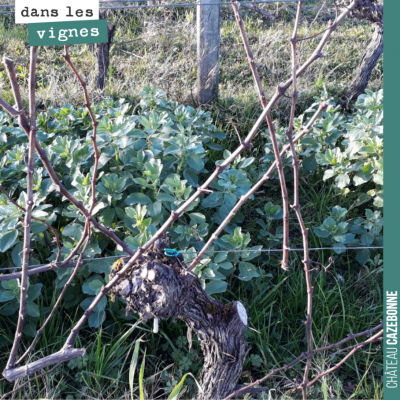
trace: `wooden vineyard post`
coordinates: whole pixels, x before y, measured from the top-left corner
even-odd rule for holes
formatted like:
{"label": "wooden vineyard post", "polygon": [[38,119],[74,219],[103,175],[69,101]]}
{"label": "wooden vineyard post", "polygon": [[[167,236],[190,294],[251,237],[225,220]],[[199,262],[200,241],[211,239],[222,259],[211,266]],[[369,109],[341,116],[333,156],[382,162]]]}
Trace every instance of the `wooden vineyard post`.
{"label": "wooden vineyard post", "polygon": [[197,72],[197,95],[199,104],[207,104],[216,99],[218,95],[219,69],[220,43],[220,0],[199,0],[199,4],[197,7]]}

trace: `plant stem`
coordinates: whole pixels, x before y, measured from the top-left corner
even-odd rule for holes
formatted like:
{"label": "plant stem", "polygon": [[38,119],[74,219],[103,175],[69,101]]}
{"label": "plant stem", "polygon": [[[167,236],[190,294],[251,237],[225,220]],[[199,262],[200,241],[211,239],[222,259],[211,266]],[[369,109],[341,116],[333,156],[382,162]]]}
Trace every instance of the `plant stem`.
{"label": "plant stem", "polygon": [[296,214],[301,230],[304,253],[303,263],[307,289],[307,309],[305,326],[306,330],[307,350],[308,354],[303,376],[302,389],[302,394],[303,400],[307,400],[307,389],[308,377],[311,366],[312,358],[312,321],[313,299],[313,290],[310,267],[310,260],[308,247],[308,228],[306,228],[300,207],[299,194],[299,162],[293,138],[293,128],[298,95],[297,84],[297,77],[296,73],[297,67],[296,52],[297,34],[300,21],[302,5],[302,1],[299,1],[297,9],[295,22],[291,39],[292,79],[293,86],[292,101],[287,134],[292,155],[294,182],[294,202],[292,207]]}
{"label": "plant stem", "polygon": [[309,382],[308,382],[307,386],[312,386],[313,384],[324,376],[336,370],[356,352],[363,347],[375,341],[380,340],[381,336],[383,336],[383,329],[376,334],[370,338],[363,342],[356,345],[342,360],[332,367],[327,370],[322,372],[319,374]]}
{"label": "plant stem", "polygon": [[99,153],[96,140],[97,136],[97,131],[98,123],[92,110],[90,100],[87,89],[87,84],[81,77],[77,71],[69,55],[68,51],[68,47],[66,44],[64,47],[64,52],[63,56],[75,75],[78,81],[82,88],[84,96],[86,106],[91,119],[93,128],[93,132],[91,138],[93,144],[95,160],[93,170],[93,175],[91,179],[92,187],[92,198],[91,205],[89,211],[90,217],[92,213],[96,202],[96,186],[98,170],[99,158]]}
{"label": "plant stem", "polygon": [[[267,375],[236,391],[232,393],[222,400],[227,400],[238,397],[238,395],[255,386],[257,386],[276,375],[277,373],[286,371],[293,366],[310,355],[308,352],[304,352],[296,358],[289,363],[279,368],[270,371]],[[353,334],[348,335],[345,339],[330,345],[315,349],[310,353],[314,354],[337,348],[343,344],[357,337],[369,335],[378,329],[382,328],[383,324],[381,322],[379,325],[373,328],[359,333]],[[380,340],[380,338],[383,334],[382,329],[378,334],[374,335],[374,341]],[[366,341],[364,342],[355,344],[352,348],[356,348],[364,343],[368,342]],[[372,342],[368,338],[369,343]]]}
{"label": "plant stem", "polygon": [[27,274],[29,263],[30,254],[31,228],[31,221],[33,205],[33,186],[34,164],[36,128],[35,84],[37,53],[37,47],[31,47],[30,58],[29,96],[30,112],[30,128],[28,154],[27,177],[27,199],[26,212],[24,222],[24,231],[23,250],[22,267],[20,287],[20,304],[19,308],[17,326],[12,347],[7,364],[7,369],[14,368],[16,359],[20,345],[26,314],[26,306],[28,283],[28,278]]}
{"label": "plant stem", "polygon": [[[250,190],[240,198],[239,202],[235,205],[224,220],[219,225],[205,245],[203,247],[196,257],[191,263],[188,268],[189,271],[193,270],[197,264],[201,259],[210,247],[222,232],[229,223],[231,219],[235,216],[238,211],[247,200],[260,189],[263,184],[268,180],[274,171],[277,165],[276,159],[264,175],[256,184],[252,186]],[[300,134],[298,134],[294,140],[294,143],[298,141],[308,133],[314,124],[316,120],[319,115],[328,105],[322,102],[318,109]],[[290,148],[290,145],[285,145],[280,154],[281,158]]]}
{"label": "plant stem", "polygon": [[[289,204],[287,188],[284,173],[282,159],[280,154],[273,122],[269,114],[266,115],[266,120],[270,134],[278,172],[280,184],[283,207],[283,251],[281,263],[282,270],[289,270]],[[231,0],[232,6],[236,20],[245,49],[250,68],[252,72],[253,79],[255,83],[257,93],[263,108],[267,107],[267,102],[253,54],[252,54],[244,24],[238,5],[238,1]]]}
{"label": "plant stem", "polygon": [[65,284],[52,309],[45,321],[37,332],[34,338],[25,353],[20,357],[16,363],[17,365],[21,363],[24,358],[33,350],[41,335],[57,309],[66,291],[72,282],[76,274],[81,263],[86,250],[90,242],[90,223],[87,219],[85,226],[84,235],[83,233],[82,238],[85,238],[85,243],[76,263],[71,275]]}
{"label": "plant stem", "polygon": [[92,181],[92,199],[89,211],[89,215],[86,219],[84,230],[84,232],[78,244],[64,262],[68,262],[79,249],[84,241],[85,243],[76,263],[73,271],[63,288],[57,300],[50,313],[41,327],[37,332],[31,344],[17,362],[18,364],[33,350],[43,331],[51,319],[58,307],[66,291],[72,282],[77,272],[91,238],[90,219],[94,207],[96,202],[96,186],[99,155],[96,139],[96,135],[98,123],[92,110],[89,97],[86,86],[86,84],[80,76],[72,62],[68,52],[68,46],[64,45],[64,52],[63,56],[69,65],[76,77],[83,90],[85,102],[87,108],[93,125],[93,133],[91,137],[93,144],[95,156],[95,160]]}

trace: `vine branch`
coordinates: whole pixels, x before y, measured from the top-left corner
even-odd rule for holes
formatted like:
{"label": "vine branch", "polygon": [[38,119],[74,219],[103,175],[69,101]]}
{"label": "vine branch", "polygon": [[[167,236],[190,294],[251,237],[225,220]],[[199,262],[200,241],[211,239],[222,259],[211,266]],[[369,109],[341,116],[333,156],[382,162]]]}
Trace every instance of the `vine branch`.
{"label": "vine branch", "polygon": [[85,233],[81,238],[85,238],[85,243],[76,263],[71,275],[65,284],[53,307],[51,311],[42,325],[37,331],[35,336],[28,348],[15,364],[19,365],[23,360],[34,348],[36,344],[40,338],[45,328],[48,324],[56,311],[66,291],[72,282],[75,276],[82,261],[83,256],[86,251],[90,241],[90,223],[87,219],[85,226]]}
{"label": "vine branch", "polygon": [[[238,203],[234,206],[227,216],[219,225],[210,238],[200,251],[196,257],[191,263],[188,268],[189,271],[192,271],[207,251],[229,223],[231,219],[235,216],[238,211],[252,195],[254,195],[271,176],[277,166],[277,162],[275,160],[260,180],[256,184],[251,187],[249,191],[240,198]],[[298,134],[294,140],[294,142],[298,142],[303,137],[310,131],[319,115],[327,107],[327,103],[322,102],[319,107],[302,131]],[[281,158],[290,149],[290,145],[285,145],[280,153]]]}
{"label": "vine branch", "polygon": [[300,226],[302,237],[304,253],[303,263],[307,289],[307,305],[306,320],[305,324],[308,355],[304,372],[302,386],[302,394],[303,400],[307,400],[307,389],[308,377],[311,366],[312,358],[312,321],[313,299],[313,290],[310,267],[311,263],[309,255],[308,244],[308,228],[306,228],[300,207],[299,194],[299,162],[293,138],[293,128],[298,95],[297,84],[297,76],[296,72],[297,68],[296,49],[297,37],[298,29],[300,21],[302,5],[302,1],[300,0],[298,4],[292,36],[290,41],[291,45],[292,79],[292,101],[287,134],[292,157],[294,181],[294,202],[291,207],[295,212]]}
{"label": "vine branch", "polygon": [[87,108],[92,122],[93,130],[91,137],[92,142],[94,151],[94,158],[95,160],[93,170],[93,175],[91,179],[92,197],[91,205],[89,211],[90,218],[96,203],[96,186],[98,170],[99,158],[99,153],[96,139],[97,137],[97,131],[98,123],[94,114],[91,107],[91,104],[87,89],[87,84],[81,77],[77,71],[69,55],[68,51],[68,47],[66,44],[64,47],[64,52],[63,56],[73,72],[82,88],[84,96],[85,104]]}
{"label": "vine branch", "polygon": [[23,243],[23,249],[22,268],[20,286],[20,301],[16,331],[12,347],[7,364],[7,369],[13,369],[20,345],[26,314],[26,306],[28,283],[28,278],[27,274],[29,263],[30,254],[31,228],[31,221],[33,206],[33,184],[35,148],[34,144],[36,136],[36,116],[35,93],[36,64],[37,58],[37,47],[31,47],[30,56],[29,96],[30,120],[30,127],[28,151],[27,180],[27,202],[24,222]]}
{"label": "vine branch", "polygon": [[[282,270],[289,270],[289,204],[287,188],[284,175],[282,159],[280,154],[273,122],[269,114],[266,115],[266,120],[270,134],[271,140],[276,161],[280,184],[283,207],[283,253],[281,263]],[[244,24],[237,1],[231,0],[231,4],[234,12],[235,17],[245,49],[248,61],[256,88],[257,93],[263,108],[267,107],[267,102],[258,71],[250,46]]]}
{"label": "vine branch", "polygon": [[[41,266],[36,268],[28,269],[27,274],[27,276],[30,276],[43,273],[46,272],[55,270],[61,268],[70,268],[75,266],[75,263],[71,262],[66,262],[64,261],[60,263],[54,263],[52,262]],[[5,281],[16,279],[21,279],[22,273],[20,272],[17,272],[13,273],[1,275],[0,276],[0,282]],[[82,266],[82,263],[79,265]]]}
{"label": "vine branch", "polygon": [[68,262],[80,248],[83,243],[85,243],[76,263],[73,271],[63,288],[56,302],[41,328],[37,331],[35,336],[29,347],[16,363],[20,364],[25,357],[33,350],[42,333],[57,309],[63,297],[73,280],[82,261],[82,259],[90,242],[91,235],[90,220],[91,215],[96,202],[96,186],[99,155],[96,139],[96,135],[98,123],[92,110],[88,93],[86,88],[86,84],[80,76],[72,62],[68,52],[68,46],[64,46],[64,52],[63,56],[74,73],[83,90],[85,105],[87,107],[93,126],[93,133],[91,137],[93,144],[95,156],[95,160],[91,187],[92,193],[92,199],[89,211],[89,215],[86,220],[83,234],[79,242],[75,248],[70,254],[64,262]]}
{"label": "vine branch", "polygon": [[[358,4],[358,0],[354,0],[337,18],[335,23],[331,24],[329,28],[325,33],[311,55],[295,73],[296,78],[302,74],[313,62],[322,56],[321,52],[331,35],[335,31],[337,27],[356,6]],[[192,270],[201,259],[206,251],[212,244],[223,230],[221,227],[228,221],[236,214],[236,210],[238,210],[244,202],[239,201],[234,208],[233,208],[224,221],[217,229],[206,244],[199,253],[197,257],[193,260],[188,269],[188,270]],[[275,93],[261,114],[259,120],[267,117],[270,111],[277,101],[285,92],[289,88],[293,81],[293,76],[283,84],[279,85]],[[260,182],[264,179],[268,181],[271,171],[267,171],[261,181],[256,184],[257,187],[256,190],[261,186]],[[275,161],[269,169],[277,167]],[[289,147],[285,146],[285,153]],[[253,63],[249,64],[253,66]],[[256,124],[257,126],[258,120]]]}
{"label": "vine branch", "polygon": [[[283,366],[270,371],[267,375],[238,390],[237,390],[226,397],[222,400],[228,400],[236,397],[241,394],[246,392],[250,388],[257,386],[261,384],[272,377],[280,372],[284,372],[301,361],[309,356],[310,354],[309,352],[304,352],[287,364]],[[369,336],[375,331],[382,328],[384,324],[380,323],[379,325],[375,327],[359,333],[349,335],[345,338],[340,341],[327,346],[322,347],[312,350],[311,354],[314,354],[337,348],[343,344],[358,337],[363,336]],[[357,348],[357,350],[365,345],[382,339],[383,333],[382,329],[378,334],[374,335],[374,339],[371,341],[372,338],[360,343],[358,343],[350,348]],[[308,385],[311,386],[309,381]]]}
{"label": "vine branch", "polygon": [[363,342],[356,345],[354,347],[343,359],[332,367],[327,370],[320,373],[307,384],[307,386],[311,386],[313,385],[320,379],[324,376],[336,370],[342,365],[356,352],[363,347],[374,342],[382,339],[383,333],[383,329],[376,334]]}

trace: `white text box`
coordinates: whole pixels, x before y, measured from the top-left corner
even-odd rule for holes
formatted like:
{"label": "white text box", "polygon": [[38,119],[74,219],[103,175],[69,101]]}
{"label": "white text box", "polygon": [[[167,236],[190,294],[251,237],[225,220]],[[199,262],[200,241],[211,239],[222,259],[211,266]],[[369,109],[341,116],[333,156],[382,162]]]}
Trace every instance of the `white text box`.
{"label": "white text box", "polygon": [[15,0],[15,24],[22,24],[44,22],[71,21],[90,20],[99,20],[99,0],[68,0],[65,2],[60,2],[56,0]]}

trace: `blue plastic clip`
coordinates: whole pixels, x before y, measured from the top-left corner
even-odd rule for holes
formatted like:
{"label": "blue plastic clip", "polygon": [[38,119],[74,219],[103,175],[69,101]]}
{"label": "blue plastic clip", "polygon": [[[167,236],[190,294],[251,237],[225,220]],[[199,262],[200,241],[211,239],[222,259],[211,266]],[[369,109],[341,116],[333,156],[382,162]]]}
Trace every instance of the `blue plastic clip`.
{"label": "blue plastic clip", "polygon": [[165,253],[166,256],[169,257],[176,257],[180,255],[180,252],[174,249],[166,249],[168,248],[164,249]]}

